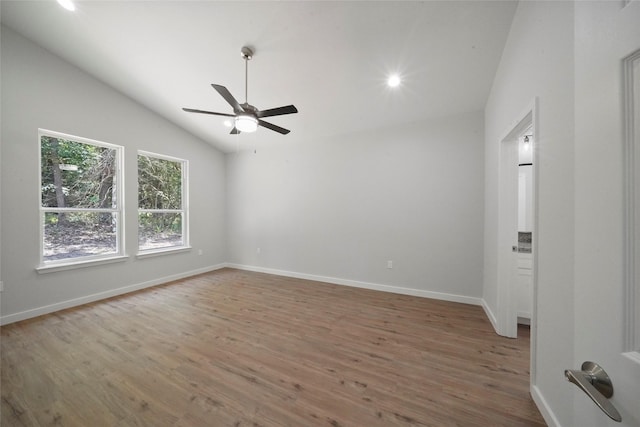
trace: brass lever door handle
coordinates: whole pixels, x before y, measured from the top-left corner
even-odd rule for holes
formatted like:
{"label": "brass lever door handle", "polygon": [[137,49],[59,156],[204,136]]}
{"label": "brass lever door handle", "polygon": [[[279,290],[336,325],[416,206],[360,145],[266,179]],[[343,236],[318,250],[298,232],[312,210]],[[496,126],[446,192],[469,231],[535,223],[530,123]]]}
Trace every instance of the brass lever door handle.
{"label": "brass lever door handle", "polygon": [[622,418],[618,411],[608,399],[612,397],[613,393],[613,388],[611,380],[606,373],[597,363],[587,361],[582,364],[582,370],[565,370],[565,375],[566,379],[576,385],[589,396],[598,407],[608,416],[615,421],[621,422]]}

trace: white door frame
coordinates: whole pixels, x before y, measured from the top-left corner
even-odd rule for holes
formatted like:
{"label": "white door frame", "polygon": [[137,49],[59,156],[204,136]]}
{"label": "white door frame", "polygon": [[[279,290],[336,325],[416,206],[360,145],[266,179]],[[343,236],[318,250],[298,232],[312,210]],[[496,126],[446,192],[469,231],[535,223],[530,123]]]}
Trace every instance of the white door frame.
{"label": "white door frame", "polygon": [[537,98],[534,98],[521,114],[512,122],[512,126],[505,132],[500,144],[499,175],[498,244],[497,250],[498,270],[497,334],[513,338],[517,338],[517,299],[513,290],[513,285],[517,269],[517,253],[511,252],[511,247],[517,243],[518,153],[518,137],[530,127],[533,135],[533,197],[534,211],[532,239],[533,277],[533,293],[531,327],[531,384],[534,384],[535,372],[537,306],[538,222],[538,178],[539,174],[538,149]]}

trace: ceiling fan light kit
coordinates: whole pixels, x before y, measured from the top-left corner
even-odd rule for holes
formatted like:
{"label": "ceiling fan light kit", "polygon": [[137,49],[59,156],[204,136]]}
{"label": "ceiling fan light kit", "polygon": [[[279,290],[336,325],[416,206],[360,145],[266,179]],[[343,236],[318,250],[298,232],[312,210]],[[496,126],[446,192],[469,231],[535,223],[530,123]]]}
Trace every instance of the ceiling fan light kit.
{"label": "ceiling fan light kit", "polygon": [[245,62],[245,101],[242,105],[233,97],[226,87],[212,83],[212,87],[233,107],[233,114],[223,113],[187,108],[182,108],[186,112],[215,115],[230,117],[234,117],[234,126],[230,133],[235,134],[256,132],[258,125],[282,134],[289,134],[289,130],[265,121],[261,118],[297,113],[298,111],[294,105],[291,105],[264,110],[259,110],[248,102],[248,61],[253,57],[254,51],[245,45],[241,50],[241,55]]}
{"label": "ceiling fan light kit", "polygon": [[251,133],[256,131],[258,126],[258,120],[254,116],[246,114],[241,114],[235,117],[235,127],[238,131],[242,132]]}

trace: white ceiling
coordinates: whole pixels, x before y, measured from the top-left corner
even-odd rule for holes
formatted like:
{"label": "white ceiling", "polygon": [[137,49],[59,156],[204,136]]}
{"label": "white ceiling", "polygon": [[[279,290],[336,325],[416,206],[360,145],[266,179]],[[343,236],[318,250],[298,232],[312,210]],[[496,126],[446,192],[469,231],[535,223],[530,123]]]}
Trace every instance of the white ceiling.
{"label": "white ceiling", "polygon": [[[403,123],[484,108],[517,4],[513,1],[463,1],[391,2],[345,1],[300,2],[136,1],[76,1],[77,10],[69,13],[54,1],[3,1],[0,15],[2,23],[91,74],[169,120],[225,152],[288,140],[302,141]],[[185,113],[180,108],[185,107],[231,113],[231,108],[209,85],[215,83],[225,86],[240,102],[244,102],[244,64],[239,51],[243,45],[253,46],[256,55],[249,63],[249,102],[262,110],[294,103],[299,114],[268,118],[270,122],[292,130],[284,136],[261,127],[256,134],[229,135],[221,117]],[[402,86],[393,90],[385,86],[386,76],[397,71],[403,78]]]}

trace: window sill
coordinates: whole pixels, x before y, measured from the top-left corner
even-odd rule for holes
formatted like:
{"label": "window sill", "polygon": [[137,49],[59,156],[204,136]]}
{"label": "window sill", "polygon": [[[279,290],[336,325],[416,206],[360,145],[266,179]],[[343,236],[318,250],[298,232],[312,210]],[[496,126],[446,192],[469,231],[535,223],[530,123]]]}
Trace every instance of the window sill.
{"label": "window sill", "polygon": [[105,257],[103,258],[77,261],[71,261],[52,264],[43,264],[37,267],[36,270],[38,274],[42,274],[89,267],[99,265],[121,262],[123,262],[129,259],[129,257],[125,255],[114,255],[116,256]]}
{"label": "window sill", "polygon": [[141,259],[172,254],[192,251],[192,246],[181,246],[179,247],[170,247],[154,249],[140,252],[136,256],[137,259]]}

